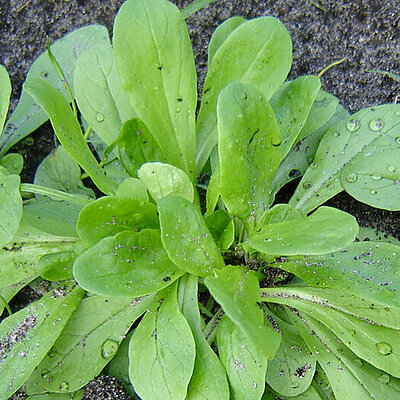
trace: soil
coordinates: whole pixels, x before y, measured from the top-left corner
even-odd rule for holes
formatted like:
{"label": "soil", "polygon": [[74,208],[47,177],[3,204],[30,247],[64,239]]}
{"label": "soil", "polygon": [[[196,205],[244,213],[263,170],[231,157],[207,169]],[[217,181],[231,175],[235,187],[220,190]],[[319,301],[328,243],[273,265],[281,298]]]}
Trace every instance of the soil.
{"label": "soil", "polygon": [[[305,74],[316,74],[333,62],[345,57],[345,61],[326,72],[322,78],[323,88],[337,96],[341,102],[351,113],[367,106],[397,101],[400,90],[400,84],[394,80],[379,74],[366,72],[370,69],[379,69],[399,73],[400,39],[400,10],[397,0],[243,0],[217,0],[187,20],[197,61],[200,89],[206,72],[207,44],[216,26],[231,16],[238,15],[250,18],[266,15],[275,15],[286,25],[293,39],[294,63],[290,78]],[[113,19],[123,0],[0,0],[0,63],[6,66],[11,76],[13,87],[11,110],[16,105],[24,78],[31,64],[45,49],[46,36],[52,42],[74,29],[90,23],[100,23],[106,25],[111,32]],[[354,214],[361,225],[370,226],[400,237],[400,219],[398,214],[374,209],[358,202],[343,193],[331,200],[330,204]],[[24,181],[32,181],[36,165],[53,147],[53,136],[48,123],[34,134],[34,140],[25,141],[17,148],[25,155]],[[90,383],[85,390],[85,399],[129,399],[114,379],[100,377]],[[181,8],[190,2],[186,0],[173,0]]]}

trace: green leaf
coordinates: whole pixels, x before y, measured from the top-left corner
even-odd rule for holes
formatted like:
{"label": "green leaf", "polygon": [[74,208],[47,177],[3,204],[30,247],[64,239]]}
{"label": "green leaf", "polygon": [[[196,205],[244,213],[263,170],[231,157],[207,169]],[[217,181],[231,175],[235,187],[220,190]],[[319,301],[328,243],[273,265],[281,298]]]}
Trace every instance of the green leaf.
{"label": "green leaf", "polygon": [[0,214],[1,218],[0,229],[0,246],[4,245],[14,237],[18,230],[22,216],[22,199],[20,193],[20,178],[16,175],[8,175],[0,174]]}
{"label": "green leaf", "polygon": [[159,230],[146,229],[139,232],[125,231],[111,237],[106,237],[80,255],[76,260],[73,267],[73,273],[75,278],[84,289],[91,292],[111,296],[120,296],[131,297],[142,296],[160,290],[175,281],[180,276],[185,272],[178,269],[169,259],[161,243]]}
{"label": "green leaf", "polygon": [[24,214],[24,218],[28,223],[44,232],[58,236],[77,237],[76,225],[80,211],[82,210],[82,205],[73,203],[68,201],[58,201],[43,197],[30,200],[23,208]]}
{"label": "green leaf", "polygon": [[400,380],[390,376],[377,369],[355,356],[330,330],[314,319],[302,313],[292,311],[290,315],[293,322],[306,343],[326,374],[328,378],[337,400],[350,400],[355,399],[365,400],[373,398],[380,399],[394,399],[400,396]]}
{"label": "green leaf", "polygon": [[142,121],[134,117],[133,119],[126,121],[123,125],[119,136],[117,142],[119,150],[119,156],[124,166],[131,176],[136,177],[139,168],[145,163],[158,161],[165,162],[167,160],[162,150]]}
{"label": "green leaf", "polygon": [[285,27],[276,19],[272,17],[262,17],[243,23],[235,29],[219,47],[213,58],[205,81],[201,106],[197,122],[197,148],[196,167],[197,175],[201,172],[217,142],[217,124],[216,107],[218,96],[223,88],[233,81],[251,85],[259,90],[268,101],[273,94],[282,84],[286,78],[292,64],[292,46],[290,37]]}
{"label": "green leaf", "polygon": [[114,63],[112,55],[112,46],[108,43],[90,49],[81,55],[76,64],[74,72],[74,86],[76,99],[81,113],[90,126],[108,146],[118,138],[119,132],[124,122],[134,117],[134,112],[131,106],[127,95],[123,88]]}
{"label": "green leaf", "polygon": [[276,400],[278,396],[280,400],[336,400],[332,397],[333,398],[326,397],[322,397],[319,390],[315,388],[315,385],[313,385],[308,388],[305,392],[297,396],[292,397],[292,396],[288,397],[281,395],[283,394],[278,394],[268,387],[266,387],[266,390],[263,395],[262,400]]}
{"label": "green leaf", "polygon": [[106,237],[115,235],[116,233],[128,230],[139,231],[146,228],[158,229],[158,219],[156,207],[152,203],[126,198],[120,198],[111,196],[107,196],[99,199],[83,208],[78,218],[77,229],[80,237],[86,242],[91,245]]}
{"label": "green leaf", "polygon": [[185,7],[181,12],[183,18],[185,19],[191,16],[208,5],[209,4],[215,0],[194,0],[194,1]]}
{"label": "green leaf", "polygon": [[195,362],[195,342],[188,323],[179,310],[175,285],[175,288],[156,309],[148,312],[135,330],[130,342],[129,351],[130,366],[129,373],[131,381],[140,398],[144,400],[164,399],[173,400],[185,400],[187,389],[193,370]]}
{"label": "green leaf", "polygon": [[277,204],[272,207],[264,212],[255,229],[262,229],[266,226],[270,224],[280,223],[286,221],[295,221],[306,217],[306,215],[299,210],[297,210],[287,204]]}
{"label": "green leaf", "polygon": [[247,20],[239,16],[235,16],[228,19],[218,26],[214,32],[212,36],[208,45],[208,70],[210,66],[215,55],[217,51],[235,29]]}
{"label": "green leaf", "polygon": [[0,64],[0,133],[2,132],[7,115],[11,93],[12,88],[9,76],[7,71],[5,67]]}
{"label": "green leaf", "polygon": [[194,195],[193,185],[184,171],[172,165],[157,162],[155,163],[147,163],[141,166],[138,172],[138,176],[145,186],[152,197],[156,202],[162,198],[170,195],[184,198],[193,203]]}
{"label": "green leaf", "polygon": [[202,322],[199,311],[198,302],[198,277],[194,275],[188,274],[181,278],[179,283],[178,298],[181,308],[182,313],[189,324],[196,344],[196,359],[193,374],[188,389],[187,399],[194,400],[229,400],[229,388],[225,370],[218,357],[211,348],[207,342],[202,330]]}
{"label": "green leaf", "polygon": [[264,390],[268,359],[248,338],[240,328],[224,316],[218,325],[217,330],[217,343],[219,356],[227,372],[231,391],[231,398],[237,400],[260,400]]}
{"label": "green leaf", "polygon": [[236,266],[228,266],[220,270],[214,270],[214,276],[207,276],[204,281],[211,294],[221,306],[231,321],[238,326],[252,343],[259,353],[270,359],[274,357],[278,349],[280,342],[280,335],[269,326],[265,325],[262,311],[257,304],[260,300],[258,280],[255,271],[246,270],[242,267]]}
{"label": "green leaf", "polygon": [[0,373],[2,378],[0,382],[0,398],[9,398],[28,378],[34,369],[45,356],[60,334],[71,315],[78,305],[84,294],[83,290],[70,286],[63,285],[47,294],[42,298],[2,321],[0,325]]}
{"label": "green leaf", "polygon": [[207,188],[206,197],[206,213],[208,214],[212,213],[217,205],[220,195],[220,187],[219,189],[220,182],[219,167],[217,164],[217,166],[213,171]]}
{"label": "green leaf", "polygon": [[280,149],[282,159],[286,157],[299,135],[306,121],[311,109],[320,89],[321,84],[319,78],[315,76],[302,76],[286,84],[277,92],[273,96],[270,103],[277,120],[282,137],[282,141]]}
{"label": "green leaf", "polygon": [[94,295],[83,300],[69,320],[61,334],[47,355],[36,368],[30,380],[30,384],[36,386],[35,391],[37,392],[43,389],[50,392],[62,393],[67,391],[72,392],[78,390],[101,372],[105,366],[116,354],[119,346],[131,326],[146,310],[154,300],[154,296],[135,299],[107,297]]}
{"label": "green leaf", "polygon": [[29,283],[29,278],[28,280],[20,282],[21,283],[14,284],[0,288],[0,316],[2,316],[4,311],[6,307],[6,303],[8,304],[13,297],[24,287]]}
{"label": "green leaf", "polygon": [[266,376],[266,382],[280,395],[292,397],[297,396],[305,392],[311,384],[315,372],[316,364],[316,360],[309,353],[306,345],[297,331],[293,326],[287,323],[268,312],[267,313],[268,319],[272,318],[276,323],[282,333],[282,342],[274,359],[269,361]]}
{"label": "green leaf", "polygon": [[392,244],[398,246],[400,246],[400,240],[399,240],[393,236],[381,231],[371,228],[364,227],[360,227],[359,233],[358,233],[357,237],[358,241],[363,242],[363,241],[378,242],[382,241],[383,242]]}
{"label": "green leaf", "polygon": [[165,0],[129,0],[123,4],[115,20],[114,31],[114,57],[123,86],[127,92],[133,107],[139,117],[147,127],[170,163],[184,170],[193,181],[194,174],[195,144],[195,113],[197,101],[196,73],[192,49],[186,25],[178,8]]}
{"label": "green leaf", "polygon": [[326,256],[313,256],[288,258],[285,262],[274,265],[298,276],[308,285],[340,289],[358,296],[390,306],[400,307],[399,291],[400,287],[400,281],[398,277],[398,268],[400,257],[399,247],[388,243],[360,242],[352,244],[345,249]]}
{"label": "green leaf", "polygon": [[259,227],[255,233],[242,245],[246,251],[253,249],[262,253],[270,255],[322,254],[332,252],[344,248],[353,242],[358,232],[358,225],[355,218],[350,214],[334,208],[323,206],[310,216],[306,218],[298,218],[281,222],[267,224],[263,227]]}
{"label": "green leaf", "polygon": [[[271,107],[259,91],[250,86],[239,83],[232,83],[222,90],[218,100],[217,109],[218,126],[219,184],[220,194],[230,213],[238,217],[251,226],[262,214],[269,205],[265,202],[269,194],[269,189],[280,161],[280,153],[279,149],[280,137],[278,126]],[[232,175],[232,171],[238,172]]]}
{"label": "green leaf", "polygon": [[75,247],[76,238],[59,237],[40,233],[36,233],[29,228],[23,226],[12,242],[2,247],[0,251],[0,288],[1,288],[24,281],[29,281],[34,279],[40,275],[39,260],[43,255],[64,250],[71,250]]}
{"label": "green leaf", "polygon": [[22,155],[18,153],[10,153],[3,156],[0,160],[0,164],[7,169],[10,174],[19,175],[23,169],[24,159]]}
{"label": "green leaf", "polygon": [[[331,119],[322,127],[313,132],[295,144],[289,153],[280,165],[273,182],[272,193],[274,195],[287,183],[303,175],[308,168],[314,168],[317,166],[313,162],[314,157],[320,142],[323,137],[330,128],[340,121],[348,118],[349,114],[343,107],[339,105]],[[306,123],[299,135],[301,135],[306,128],[307,130],[307,119]],[[318,113],[324,115],[324,113],[317,107]],[[309,118],[311,118],[311,113],[313,113],[313,106],[310,111]],[[317,103],[318,97],[314,104],[315,105]],[[311,126],[313,123],[309,122]]]}
{"label": "green leaf", "polygon": [[398,172],[400,168],[398,153],[400,144],[397,142],[400,118],[400,105],[392,104],[363,109],[346,120],[342,121],[330,128],[321,141],[314,159],[314,168],[309,168],[305,174],[289,204],[308,212],[312,210],[339,192],[344,189],[357,199],[375,207],[396,210],[400,209],[399,197]]}
{"label": "green leaf", "polygon": [[100,167],[85,140],[78,121],[75,117],[69,104],[57,90],[44,80],[35,79],[31,79],[24,84],[24,89],[45,111],[49,116],[57,137],[64,149],[88,174],[93,180],[100,190],[107,194],[114,193],[116,189],[116,184],[110,178],[106,176],[104,170]]}
{"label": "green leaf", "polygon": [[72,278],[72,266],[75,259],[78,255],[73,251],[61,251],[56,253],[46,254],[41,257],[39,261],[38,268],[41,272],[40,274],[42,278],[51,281],[58,281],[70,279]]}
{"label": "green leaf", "polygon": [[[76,61],[80,55],[92,47],[98,46],[103,43],[109,43],[109,37],[106,27],[99,25],[91,25],[76,30],[57,41],[50,47],[53,54],[61,68],[66,78],[71,85],[72,81],[72,75]],[[30,96],[23,90],[18,105],[7,122],[3,133],[0,139],[0,154],[3,154],[16,143],[33,131],[48,120],[48,116]],[[50,84],[62,93],[65,98],[69,100],[64,83],[60,78],[49,57],[46,51],[36,59],[28,73],[26,80],[28,82],[33,79],[44,79]]]}
{"label": "green leaf", "polygon": [[32,395],[28,395],[27,400],[81,400],[83,396],[83,392],[81,390],[73,393],[63,394],[59,394],[51,393]]}
{"label": "green leaf", "polygon": [[40,185],[52,188],[69,193],[77,194],[91,198],[94,198],[95,196],[92,190],[83,186],[81,179],[81,171],[79,166],[67,153],[62,146],[59,146],[48,155],[41,163],[37,169],[35,175],[34,183]]}
{"label": "green leaf", "polygon": [[210,232],[215,242],[221,250],[228,250],[231,245],[233,244],[235,231],[234,226],[234,221],[230,217],[227,212],[221,209],[209,214],[205,217],[205,221]]}
{"label": "green leaf", "polygon": [[213,270],[224,267],[224,262],[217,246],[208,230],[203,217],[193,204],[183,198],[173,197],[165,197],[159,201],[157,205],[160,221],[162,242],[169,257],[179,268],[195,275],[204,276],[208,274]]}
{"label": "green leaf", "polygon": [[120,184],[115,195],[120,198],[127,198],[133,200],[141,201],[145,202],[149,202],[149,199],[146,187],[144,185],[139,179],[135,178],[127,178]]}

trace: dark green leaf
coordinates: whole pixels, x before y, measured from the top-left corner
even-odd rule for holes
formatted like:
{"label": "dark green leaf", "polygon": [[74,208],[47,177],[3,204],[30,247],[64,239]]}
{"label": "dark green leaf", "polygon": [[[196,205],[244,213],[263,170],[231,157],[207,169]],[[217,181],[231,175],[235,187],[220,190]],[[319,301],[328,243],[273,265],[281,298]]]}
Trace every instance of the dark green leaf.
{"label": "dark green leaf", "polygon": [[221,209],[209,214],[205,217],[205,221],[210,232],[214,240],[217,244],[221,250],[228,250],[231,245],[233,244],[235,231],[234,228],[234,222],[229,216],[226,211]]}

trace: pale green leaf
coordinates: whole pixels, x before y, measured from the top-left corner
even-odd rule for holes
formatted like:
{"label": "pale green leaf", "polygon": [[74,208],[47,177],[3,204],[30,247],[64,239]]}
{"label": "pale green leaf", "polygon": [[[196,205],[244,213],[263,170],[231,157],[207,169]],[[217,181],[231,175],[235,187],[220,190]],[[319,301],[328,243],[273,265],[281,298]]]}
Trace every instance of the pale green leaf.
{"label": "pale green leaf", "polygon": [[127,178],[120,184],[118,188],[116,193],[116,197],[122,198],[126,198],[139,201],[149,202],[149,199],[146,187],[144,185],[139,179],[135,178]]}
{"label": "pale green leaf", "polygon": [[12,88],[9,76],[7,71],[5,67],[0,64],[0,133],[2,132],[7,115],[11,93]]}

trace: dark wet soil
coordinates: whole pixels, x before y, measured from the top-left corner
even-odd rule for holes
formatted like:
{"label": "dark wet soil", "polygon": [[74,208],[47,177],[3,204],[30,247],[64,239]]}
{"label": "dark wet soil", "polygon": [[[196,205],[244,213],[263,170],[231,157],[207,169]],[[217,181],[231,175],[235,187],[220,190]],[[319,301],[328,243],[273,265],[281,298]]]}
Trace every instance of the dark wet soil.
{"label": "dark wet soil", "polygon": [[[337,96],[341,102],[351,113],[367,106],[396,101],[400,91],[400,84],[394,80],[384,76],[367,72],[368,69],[380,69],[399,73],[400,43],[400,9],[398,0],[234,0],[218,0],[192,17],[188,21],[197,61],[200,87],[204,78],[207,53],[207,43],[216,26],[231,16],[240,15],[249,18],[265,15],[274,15],[281,19],[289,30],[294,44],[294,62],[291,78],[304,74],[316,74],[333,62],[345,57],[345,62],[327,71],[322,78],[323,88]],[[105,24],[111,31],[113,18],[123,0],[0,0],[0,63],[4,64],[10,73],[13,85],[12,109],[15,107],[23,80],[32,62],[45,48],[46,36],[52,42],[75,28],[91,23]],[[397,213],[383,212],[359,203],[344,194],[339,194],[329,204],[346,210],[356,216],[360,224],[378,228],[399,237],[400,219]],[[24,172],[24,181],[31,181],[36,165],[53,148],[53,136],[48,124],[34,134],[34,142],[28,140],[19,145],[18,150],[23,153],[26,161]],[[115,380],[99,377],[86,388],[86,399],[128,399],[127,395],[122,393]],[[188,0],[173,0],[180,7],[189,4]]]}

